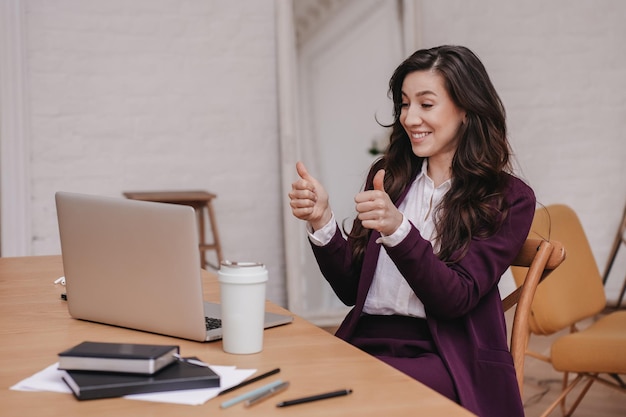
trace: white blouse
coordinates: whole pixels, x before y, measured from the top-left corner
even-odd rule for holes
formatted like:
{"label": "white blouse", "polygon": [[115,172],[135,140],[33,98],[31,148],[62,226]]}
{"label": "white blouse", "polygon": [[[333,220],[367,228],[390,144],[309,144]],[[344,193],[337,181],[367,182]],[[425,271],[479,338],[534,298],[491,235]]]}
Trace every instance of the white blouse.
{"label": "white blouse", "polygon": [[[426,317],[424,306],[408,284],[384,249],[385,246],[393,247],[400,243],[409,234],[411,227],[410,222],[419,230],[422,237],[430,241],[437,253],[438,245],[435,239],[435,215],[436,209],[451,186],[451,179],[436,187],[427,174],[427,160],[425,160],[420,173],[411,185],[407,195],[398,208],[403,214],[403,221],[399,228],[391,235],[379,238],[377,242],[382,244],[373,280],[368,293],[363,310],[365,314],[386,315],[401,315],[419,317]],[[313,233],[309,227],[309,237],[312,243],[321,247],[330,241],[336,230],[334,214],[330,221],[322,228]]]}

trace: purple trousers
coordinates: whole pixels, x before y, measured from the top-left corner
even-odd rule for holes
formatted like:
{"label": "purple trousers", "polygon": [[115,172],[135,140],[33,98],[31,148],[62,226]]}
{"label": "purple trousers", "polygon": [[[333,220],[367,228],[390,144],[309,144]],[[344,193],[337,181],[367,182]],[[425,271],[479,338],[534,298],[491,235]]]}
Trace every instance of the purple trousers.
{"label": "purple trousers", "polygon": [[395,315],[391,316],[369,315],[363,315],[359,319],[356,329],[349,342],[360,349],[372,355],[459,404],[458,396],[451,375],[440,357],[425,319]]}

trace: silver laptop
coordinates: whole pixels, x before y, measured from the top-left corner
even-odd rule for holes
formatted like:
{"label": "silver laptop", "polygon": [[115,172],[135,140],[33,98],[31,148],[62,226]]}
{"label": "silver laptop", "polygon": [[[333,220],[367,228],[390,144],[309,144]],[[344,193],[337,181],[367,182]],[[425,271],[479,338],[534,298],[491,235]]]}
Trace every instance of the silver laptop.
{"label": "silver laptop", "polygon": [[[189,206],[141,201],[63,192],[56,192],[56,203],[69,314],[75,318],[198,341],[219,340],[221,336],[219,304],[204,302],[203,296],[197,224],[194,210]],[[290,316],[266,312],[265,328],[290,323],[294,318]]]}

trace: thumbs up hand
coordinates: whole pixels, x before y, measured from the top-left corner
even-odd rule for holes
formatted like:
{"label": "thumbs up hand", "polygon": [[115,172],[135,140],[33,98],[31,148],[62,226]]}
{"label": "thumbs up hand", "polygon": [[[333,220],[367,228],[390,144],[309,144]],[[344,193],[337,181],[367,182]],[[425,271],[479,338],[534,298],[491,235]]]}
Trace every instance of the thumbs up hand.
{"label": "thumbs up hand", "polygon": [[373,179],[373,184],[374,190],[385,192],[384,185],[384,179],[385,171],[382,169],[378,171]]}
{"label": "thumbs up hand", "polygon": [[397,209],[384,189],[384,181],[385,171],[381,169],[376,174],[373,179],[373,190],[364,191],[357,194],[355,199],[358,216],[362,223],[363,227],[379,231],[382,235],[392,235],[402,223],[403,217],[402,213]]}
{"label": "thumbs up hand", "polygon": [[289,193],[290,205],[293,215],[297,218],[303,220],[308,221],[314,230],[318,230],[330,221],[332,214],[329,204],[328,194],[324,187],[310,174],[302,162],[298,162],[296,165],[297,172],[300,178],[292,184],[292,189]]}

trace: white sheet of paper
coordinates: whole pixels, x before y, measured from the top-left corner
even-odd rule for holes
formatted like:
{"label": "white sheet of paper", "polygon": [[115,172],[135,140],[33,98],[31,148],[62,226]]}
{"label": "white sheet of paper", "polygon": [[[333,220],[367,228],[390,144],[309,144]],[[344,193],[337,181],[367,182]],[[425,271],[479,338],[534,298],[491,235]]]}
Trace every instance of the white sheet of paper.
{"label": "white sheet of paper", "polygon": [[[188,390],[161,392],[145,394],[128,395],[123,398],[147,401],[163,402],[188,405],[200,405],[217,396],[220,391],[231,387],[240,383],[255,373],[257,369],[238,369],[233,366],[222,366],[210,365],[211,369],[219,375],[221,384],[220,388],[212,388]],[[27,391],[47,391],[72,394],[72,392],[62,379],[63,371],[58,370],[58,362],[11,386],[10,390]]]}

